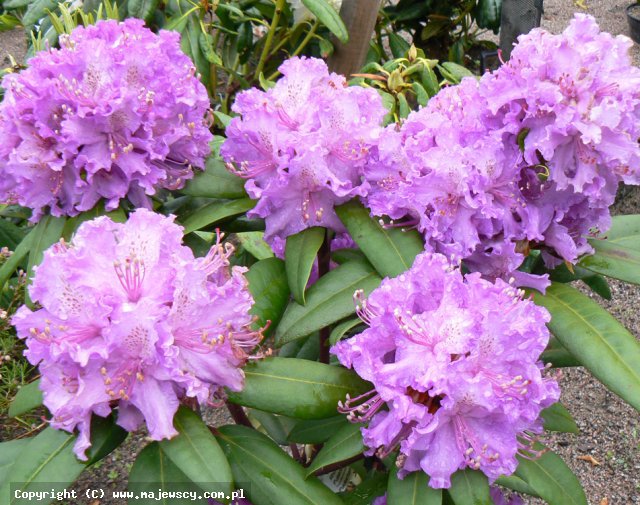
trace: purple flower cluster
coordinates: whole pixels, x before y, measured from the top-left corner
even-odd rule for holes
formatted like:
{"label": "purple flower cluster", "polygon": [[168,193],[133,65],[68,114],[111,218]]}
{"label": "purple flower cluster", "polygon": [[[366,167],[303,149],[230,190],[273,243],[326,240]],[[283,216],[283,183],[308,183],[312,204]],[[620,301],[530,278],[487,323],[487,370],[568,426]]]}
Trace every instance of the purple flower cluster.
{"label": "purple flower cluster", "polygon": [[509,60],[497,73],[484,75],[481,85],[481,91],[491,112],[504,129],[506,144],[522,143],[523,157],[519,165],[519,186],[527,208],[527,219],[523,221],[524,239],[544,245],[543,254],[548,264],[556,264],[561,260],[575,262],[579,255],[593,251],[585,239],[594,231],[605,231],[610,225],[609,206],[613,203],[619,182],[640,184],[640,70],[632,65],[628,52],[633,43],[625,36],[616,37],[600,31],[594,17],[577,13],[567,29],[561,35],[553,35],[543,30],[535,30],[520,39]]}
{"label": "purple flower cluster", "polygon": [[182,244],[182,229],[169,218],[139,208],[124,225],[103,217],[81,224],[71,244],[60,242],[46,251],[42,264],[38,267],[30,291],[32,299],[43,307],[33,312],[24,305],[12,319],[19,336],[26,339],[26,356],[32,364],[39,364],[44,402],[52,414],[51,426],[72,432],[77,426],[80,434],[74,450],[84,460],[84,452],[90,445],[90,421],[92,414],[107,416],[115,404],[118,408],[118,424],[131,432],[144,421],[152,438],[158,440],[176,435],[172,421],[182,396],[194,397],[202,404],[215,401],[224,386],[236,391],[243,389],[244,376],[241,367],[248,358],[247,353],[261,340],[261,333],[250,330],[254,319],[249,313],[253,300],[248,290],[243,267],[228,268],[231,245],[218,241],[206,257],[195,259],[190,249]]}
{"label": "purple flower cluster", "polygon": [[347,87],[344,77],[329,72],[323,60],[295,57],[283,63],[279,69],[283,76],[272,88],[265,92],[253,89],[240,93],[232,109],[241,116],[232,120],[226,131],[227,139],[220,151],[231,170],[248,180],[245,187],[251,197],[258,200],[258,205],[247,215],[266,219],[265,240],[279,253],[283,247],[283,239],[311,226],[324,226],[340,232],[346,231],[334,211],[334,206],[357,196],[366,195],[367,185],[362,182],[363,169],[371,148],[376,142],[380,123],[386,113],[377,91],[356,86]]}
{"label": "purple flower cluster", "polygon": [[121,23],[111,20],[75,29],[71,35],[61,37],[61,48],[40,52],[30,60],[28,68],[20,73],[7,75],[1,82],[6,91],[0,111],[0,200],[33,208],[36,220],[47,206],[53,215],[73,215],[92,208],[100,199],[105,199],[107,209],[116,208],[121,198],[128,197],[136,206],[145,206],[149,196],[159,187],[176,189],[192,176],[192,166],[203,166],[211,135],[205,122],[209,101],[206,91],[196,75],[193,62],[181,51],[178,32],[161,31],[158,36],[145,27],[142,20],[128,19]]}
{"label": "purple flower cluster", "polygon": [[416,226],[425,236],[428,249],[445,254],[454,262],[464,258],[470,268],[491,277],[508,278],[531,248],[541,248],[546,264],[553,266],[562,260],[575,262],[580,255],[591,251],[586,239],[594,230],[603,231],[609,226],[609,211],[619,182],[640,184],[640,149],[637,140],[640,135],[640,70],[631,65],[628,53],[630,40],[600,32],[593,17],[578,14],[563,34],[554,36],[540,29],[520,38],[510,61],[492,74],[487,74],[479,81],[467,77],[457,86],[444,89],[424,108],[412,114],[401,127],[388,126],[365,172],[371,187],[366,201],[374,214],[389,216],[403,226]]}
{"label": "purple flower cluster", "polygon": [[359,314],[369,327],[361,333],[334,346],[332,351],[344,366],[354,368],[361,377],[373,383],[375,389],[357,398],[348,398],[341,408],[354,421],[371,421],[362,433],[370,454],[386,455],[400,445],[400,475],[421,470],[429,475],[432,488],[450,487],[450,477],[456,470],[467,467],[482,470],[493,482],[498,476],[512,474],[517,466],[516,453],[531,453],[530,440],[541,428],[540,411],[558,400],[559,390],[555,380],[543,376],[544,367],[538,359],[548,342],[549,334],[545,324],[550,318],[548,311],[521,297],[524,293],[499,279],[494,284],[481,278],[479,272],[464,276],[440,254],[422,253],[408,272],[393,279],[386,279],[359,307]]}

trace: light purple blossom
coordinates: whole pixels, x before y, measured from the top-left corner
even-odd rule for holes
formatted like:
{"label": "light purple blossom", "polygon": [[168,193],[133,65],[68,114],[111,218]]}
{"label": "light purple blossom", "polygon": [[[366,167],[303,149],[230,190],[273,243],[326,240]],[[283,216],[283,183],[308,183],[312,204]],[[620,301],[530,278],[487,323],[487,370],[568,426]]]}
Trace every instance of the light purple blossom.
{"label": "light purple blossom", "polygon": [[253,88],[238,95],[233,110],[242,116],[233,119],[226,130],[227,138],[221,149],[221,154],[232,171],[247,179],[245,187],[251,197],[258,200],[257,206],[247,214],[251,217],[265,218],[266,224],[265,240],[272,246],[290,235],[312,226],[324,226],[339,232],[346,231],[334,211],[334,206],[366,193],[367,185],[362,182],[363,170],[369,151],[377,139],[380,124],[386,112],[377,91],[356,86],[348,87],[344,77],[329,72],[323,60],[296,57],[284,62],[279,69],[283,76],[274,87],[264,92]]}
{"label": "light purple blossom", "polygon": [[99,200],[105,199],[107,209],[116,208],[121,198],[128,197],[136,206],[146,206],[148,199],[159,187],[173,189],[181,187],[193,174],[192,166],[203,167],[212,136],[205,122],[209,101],[206,91],[196,75],[193,63],[181,50],[178,32],[162,31],[156,35],[144,26],[143,21],[131,18],[121,23],[111,20],[76,29],[68,36],[60,36],[61,48],[38,52],[29,62],[29,67],[20,73],[7,75],[1,82],[6,91],[0,110],[0,200],[25,206],[34,210],[34,221],[48,207],[54,216],[73,215],[92,208]]}
{"label": "light purple blossom", "polygon": [[359,307],[358,312],[369,327],[360,334],[336,344],[331,350],[345,367],[354,368],[361,377],[373,383],[375,389],[357,398],[348,398],[341,408],[353,421],[370,421],[362,431],[369,454],[385,455],[399,447],[400,477],[414,471],[423,471],[430,476],[430,487],[449,488],[451,474],[466,467],[482,470],[493,482],[498,476],[512,474],[517,466],[516,453],[532,454],[530,439],[541,430],[540,411],[558,400],[559,390],[556,381],[543,375],[544,367],[538,359],[550,339],[545,323],[550,319],[549,312],[523,297],[523,292],[499,279],[492,283],[475,273],[464,276],[440,254],[422,253],[408,272],[384,281]]}
{"label": "light purple blossom", "polygon": [[579,256],[593,251],[586,239],[595,232],[606,231],[610,225],[609,206],[613,203],[619,182],[640,184],[640,70],[632,65],[629,53],[633,41],[622,35],[616,37],[600,31],[594,17],[577,13],[565,31],[557,36],[538,28],[520,37],[509,61],[494,73],[483,76],[480,91],[491,113],[505,133],[504,144],[512,146],[518,143],[518,135],[523,146],[523,158],[519,165],[519,184],[522,196],[527,206],[527,219],[523,219],[523,237],[532,242],[533,247],[542,246],[546,262],[553,265],[563,261],[575,262]]}
{"label": "light purple blossom", "polygon": [[520,285],[544,287],[546,279],[515,271],[531,249],[540,249],[549,267],[564,261],[575,263],[579,256],[592,251],[586,239],[610,227],[610,209],[619,183],[640,184],[640,70],[632,66],[627,52],[631,44],[628,38],[601,33],[592,17],[578,14],[564,33],[554,36],[540,29],[520,38],[509,62],[492,74],[485,74],[480,81],[466,77],[459,85],[445,88],[422,109],[411,114],[401,126],[388,126],[364,170],[370,189],[365,201],[374,215],[390,217],[396,226],[415,227],[424,234],[428,250],[443,253],[453,262],[464,260],[467,266],[491,279],[517,277]]}
{"label": "light purple blossom", "polygon": [[70,244],[59,242],[46,251],[41,265],[37,268],[30,291],[31,299],[42,307],[38,311],[22,306],[13,318],[19,337],[26,339],[26,356],[32,364],[39,365],[45,404],[52,414],[51,426],[69,431],[80,430],[75,452],[81,459],[90,443],[90,415],[107,416],[115,404],[118,409],[118,424],[130,431],[145,423],[152,439],[170,438],[177,434],[171,422],[183,396],[196,398],[203,405],[215,401],[226,387],[235,391],[243,389],[244,376],[241,367],[248,358],[247,354],[260,341],[261,333],[250,330],[254,319],[249,313],[253,300],[248,290],[243,267],[229,268],[228,258],[233,250],[230,244],[217,242],[205,258],[194,258],[190,249],[181,244],[182,230],[172,219],[140,208],[123,224],[101,217],[82,224]]}
{"label": "light purple blossom", "polygon": [[490,486],[490,496],[493,501],[494,505],[525,505],[523,500],[517,494],[512,494],[508,500],[502,491],[499,487],[495,486]]}

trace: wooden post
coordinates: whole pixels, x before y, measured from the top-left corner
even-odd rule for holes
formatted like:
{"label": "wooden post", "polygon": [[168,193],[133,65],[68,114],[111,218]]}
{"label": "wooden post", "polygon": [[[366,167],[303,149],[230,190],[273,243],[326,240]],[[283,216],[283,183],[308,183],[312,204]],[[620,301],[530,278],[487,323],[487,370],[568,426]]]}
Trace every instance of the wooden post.
{"label": "wooden post", "polygon": [[331,71],[345,75],[348,79],[351,74],[360,70],[364,63],[368,50],[380,6],[382,0],[343,0],[340,12],[349,34],[349,41],[344,45],[336,39],[333,40],[335,51],[329,59],[328,64]]}

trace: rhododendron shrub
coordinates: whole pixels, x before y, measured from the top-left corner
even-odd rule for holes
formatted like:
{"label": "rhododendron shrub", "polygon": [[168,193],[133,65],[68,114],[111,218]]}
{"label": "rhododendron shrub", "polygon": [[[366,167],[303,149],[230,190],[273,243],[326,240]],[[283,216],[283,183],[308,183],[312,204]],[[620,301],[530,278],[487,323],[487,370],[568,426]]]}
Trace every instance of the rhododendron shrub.
{"label": "rhododendron shrub", "polygon": [[[384,67],[372,65],[348,82],[315,57],[293,57],[278,67],[282,77],[274,82],[262,69],[276,69],[276,41],[269,38],[254,82],[244,81],[242,68],[228,87],[262,84],[239,92],[235,103],[215,103],[215,142],[205,120],[209,104],[193,64],[179,49],[177,34],[147,30],[140,21],[104,22],[78,29],[62,39],[61,48],[39,52],[26,70],[5,77],[6,95],[1,108],[0,191],[5,202],[0,237],[16,251],[1,256],[0,298],[28,278],[25,305],[2,308],[0,321],[11,321],[24,344],[26,358],[38,369],[39,381],[22,389],[13,402],[10,415],[24,415],[41,402],[42,425],[34,424],[21,440],[0,444],[0,502],[12,501],[11,489],[29,490],[45,480],[58,490],[70,486],[84,468],[107,456],[133,431],[143,445],[127,479],[133,492],[190,490],[200,503],[305,504],[524,504],[514,490],[554,504],[588,504],[579,480],[545,441],[549,431],[578,432],[569,410],[559,402],[559,367],[583,365],[609,389],[640,411],[640,343],[591,297],[611,298],[606,276],[637,284],[640,215],[609,216],[619,185],[638,184],[639,71],[628,62],[629,40],[601,33],[591,16],[577,15],[565,32],[554,36],[540,29],[521,37],[510,61],[476,79],[448,63],[438,64],[414,47]],[[334,15],[329,4],[305,1],[318,19]],[[213,41],[191,36],[180,43],[186,49]],[[570,283],[582,280],[594,293],[584,294]],[[207,167],[182,187],[194,167]],[[38,223],[24,233],[29,219]]]}

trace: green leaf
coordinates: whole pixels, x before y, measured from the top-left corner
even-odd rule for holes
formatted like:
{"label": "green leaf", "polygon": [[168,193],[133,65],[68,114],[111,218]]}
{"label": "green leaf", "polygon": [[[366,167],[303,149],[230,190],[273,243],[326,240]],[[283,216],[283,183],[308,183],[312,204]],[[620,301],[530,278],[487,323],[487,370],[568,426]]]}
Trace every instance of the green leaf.
{"label": "green leaf", "polygon": [[640,214],[633,215],[628,215],[614,216],[612,219],[612,226],[605,235],[607,242],[637,250],[640,250]]}
{"label": "green leaf", "polygon": [[266,434],[280,445],[287,445],[288,443],[287,437],[289,430],[295,425],[296,420],[255,409],[249,409],[248,416],[254,426],[260,431]]}
{"label": "green leaf", "polygon": [[349,423],[345,415],[340,415],[324,419],[302,420],[295,424],[287,438],[287,441],[304,444],[318,444],[323,443],[330,438],[335,431]]}
{"label": "green leaf", "polygon": [[11,468],[14,464],[22,455],[27,445],[31,440],[29,437],[24,439],[16,439],[0,443],[0,489],[5,483],[8,475]]}
{"label": "green leaf", "polygon": [[501,21],[501,8],[502,0],[479,0],[474,12],[476,23],[481,28],[487,28],[492,30],[497,34],[499,30]]}
{"label": "green leaf", "polygon": [[88,460],[85,465],[90,465],[104,458],[124,442],[128,435],[128,432],[116,424],[116,418],[112,415],[105,418],[98,416],[94,414],[91,420],[91,446],[87,451]]}
{"label": "green leaf", "polygon": [[470,76],[474,77],[474,74],[466,68],[456,63],[450,62],[443,62],[442,65],[438,65],[438,68],[445,79],[453,84],[458,84],[465,77]]}
{"label": "green leaf", "polygon": [[387,475],[381,472],[371,472],[354,490],[343,494],[344,505],[371,505],[376,497],[384,496],[387,486]]}
{"label": "green leaf", "polygon": [[606,300],[612,300],[612,293],[609,285],[605,277],[600,275],[594,275],[582,279],[582,282],[590,288],[594,292]]}
{"label": "green leaf", "polygon": [[187,19],[183,30],[180,30],[181,34],[181,47],[184,53],[188,55],[194,63],[197,70],[200,75],[200,79],[207,87],[210,81],[210,65],[203,53],[200,47],[200,34],[203,33],[200,25],[199,20],[195,14],[191,14]]}
{"label": "green leaf", "polygon": [[[134,503],[145,505],[159,504],[164,505],[170,505],[176,501],[172,498],[166,498],[159,501],[154,498],[141,498],[141,492],[157,494],[159,489],[172,492],[200,492],[199,486],[191,481],[168,457],[162,450],[158,442],[152,442],[139,453],[131,469],[128,480],[128,490],[140,496]],[[208,500],[197,500],[189,503],[205,505]],[[217,482],[209,482],[210,486]],[[208,487],[207,491],[215,491]]]}
{"label": "green leaf", "polygon": [[10,417],[16,417],[42,405],[43,397],[40,388],[40,381],[39,379],[21,387],[10,405],[8,413]]}
{"label": "green leaf", "polygon": [[581,259],[579,265],[594,272],[624,281],[636,284],[640,284],[640,250],[633,249],[628,247],[612,243],[606,240],[590,240],[589,243],[595,248],[595,253]]}
{"label": "green leaf", "polygon": [[581,366],[581,364],[555,337],[551,336],[549,343],[540,358],[545,363],[550,363],[552,367],[570,367]]}
{"label": "green leaf", "polygon": [[407,41],[395,32],[390,32],[388,37],[389,41],[389,46],[391,50],[393,57],[397,59],[402,58],[409,49],[410,45]]}
{"label": "green leaf", "polygon": [[556,403],[540,412],[544,422],[544,430],[551,431],[579,434],[579,429],[568,410],[560,403]]}
{"label": "green leaf", "polygon": [[[196,483],[219,483],[222,490],[229,494],[232,489],[232,476],[230,467],[222,450],[214,437],[200,417],[191,410],[185,407],[181,407],[175,416],[173,421],[175,429],[179,432],[178,436],[168,440],[160,441],[160,449],[189,480]],[[202,488],[207,492],[207,488]]]}
{"label": "green leaf", "polygon": [[20,265],[23,259],[28,256],[33,243],[36,238],[36,229],[32,228],[29,232],[18,245],[12,255],[4,262],[0,268],[0,292],[5,284],[11,277]]}
{"label": "green leaf", "polygon": [[57,7],[57,0],[36,0],[30,3],[22,19],[22,24],[26,27],[36,24],[41,19],[47,17],[47,10],[52,11]]}
{"label": "green leaf", "polygon": [[339,429],[327,440],[322,448],[306,471],[308,477],[318,470],[336,462],[347,460],[365,451],[360,430],[361,426],[358,424],[349,423]]}
{"label": "green leaf", "polygon": [[551,331],[568,351],[597,378],[607,387],[640,411],[640,342],[630,333],[610,314],[594,301],[568,285],[554,283],[547,290],[545,296],[535,296],[535,302],[547,308],[552,315],[552,319],[548,325]]}
{"label": "green leaf", "polygon": [[192,196],[197,197],[232,199],[247,197],[244,187],[245,180],[229,172],[221,160],[212,156],[207,159],[205,171],[200,172],[196,172],[195,177],[187,182],[181,193]]}
{"label": "green leaf", "polygon": [[77,460],[73,452],[74,435],[48,427],[30,440],[21,452],[20,456],[9,470],[7,478],[0,489],[0,503],[7,505],[12,505],[16,503],[26,503],[26,500],[18,500],[15,496],[14,492],[19,489],[23,492],[36,491],[50,491],[53,487],[54,491],[61,491],[73,483],[84,468],[83,464]]}
{"label": "green leaf", "polygon": [[286,272],[290,290],[296,302],[301,305],[305,305],[305,289],[308,283],[314,262],[325,238],[325,229],[320,227],[312,227],[290,236],[286,238],[285,257],[285,262]]}
{"label": "green leaf", "polygon": [[302,0],[302,2],[307,9],[343,43],[349,42],[349,35],[347,29],[339,14],[331,5],[327,0]]}
{"label": "green leaf", "polygon": [[159,0],[127,0],[127,9],[129,16],[135,17],[149,21],[154,15],[159,3]]}
{"label": "green leaf", "polygon": [[364,323],[360,318],[353,318],[345,321],[336,326],[332,331],[329,338],[330,345],[333,345],[343,338],[346,333],[357,326]]}
{"label": "green leaf", "polygon": [[344,400],[347,394],[356,396],[370,389],[370,385],[361,379],[353,372],[344,368],[301,359],[273,357],[249,364],[244,368],[245,376],[245,388],[240,392],[228,392],[229,400],[238,404],[269,412],[302,419],[318,419],[336,416],[338,402]]}
{"label": "green leaf", "polygon": [[0,248],[7,247],[12,252],[25,236],[25,230],[17,226],[11,222],[3,218],[0,218]]}
{"label": "green leaf", "polygon": [[[519,464],[514,474],[524,481],[543,499],[550,505],[587,505],[587,500],[581,485],[577,478],[560,457],[550,450],[540,457],[532,460],[518,456]],[[544,447],[536,443],[536,450]]]}
{"label": "green leaf", "polygon": [[424,245],[420,236],[415,230],[403,231],[398,228],[386,228],[380,225],[379,221],[371,217],[368,210],[358,202],[353,200],[335,209],[338,216],[347,228],[351,236],[380,275],[384,277],[395,277],[410,268],[416,256],[424,250]]}
{"label": "green leaf", "polygon": [[199,36],[199,45],[201,49],[203,54],[208,62],[220,66],[224,65],[220,57],[216,52],[214,46],[214,39],[209,33],[201,32]]}
{"label": "green leaf", "polygon": [[291,504],[300,505],[341,505],[342,501],[314,476],[305,479],[305,469],[286,454],[272,441],[264,435],[247,427],[237,425],[221,427],[217,436],[229,460],[234,477],[239,482],[249,480],[251,484],[247,491],[249,500],[255,505]]}
{"label": "green leaf", "polygon": [[269,320],[271,324],[265,334],[268,335],[278,326],[289,300],[289,289],[286,278],[284,262],[277,258],[267,258],[254,264],[246,274],[250,291],[254,300],[254,304],[250,312],[258,318],[257,324],[263,328]]}
{"label": "green leaf", "polygon": [[264,232],[242,232],[235,235],[244,249],[257,259],[260,260],[274,257],[274,253],[267,243],[264,240]]}
{"label": "green leaf", "polygon": [[33,1],[31,0],[6,0],[3,4],[3,8],[6,9],[14,9],[24,7],[28,5]]}
{"label": "green leaf", "polygon": [[307,291],[306,299],[307,304],[302,306],[294,302],[290,303],[276,331],[276,345],[279,346],[302,337],[344,318],[355,312],[353,297],[355,291],[361,289],[368,293],[374,289],[380,284],[381,280],[368,263],[360,261],[352,261],[341,265],[316,281]]}
{"label": "green leaf", "polygon": [[424,472],[413,472],[406,476],[401,480],[398,478],[396,469],[390,470],[387,492],[387,505],[441,505],[442,501],[442,489],[434,489],[428,486],[429,478]]}
{"label": "green leaf", "polygon": [[508,489],[513,490],[521,494],[526,494],[537,497],[540,497],[526,482],[519,477],[515,475],[511,475],[509,476],[502,476],[497,479],[495,483]]}
{"label": "green leaf", "polygon": [[202,229],[222,220],[237,215],[242,214],[251,209],[255,206],[256,201],[248,198],[220,201],[214,201],[203,206],[187,216],[182,224],[185,229],[184,233],[187,234]]}
{"label": "green leaf", "polygon": [[493,501],[490,496],[489,491],[489,486],[487,477],[479,471],[468,469],[458,471],[451,476],[451,487],[447,490],[455,505],[492,505]]}
{"label": "green leaf", "polygon": [[412,82],[412,88],[416,96],[417,101],[419,105],[423,106],[427,105],[429,99],[429,95],[424,87],[421,83],[417,82]]}

